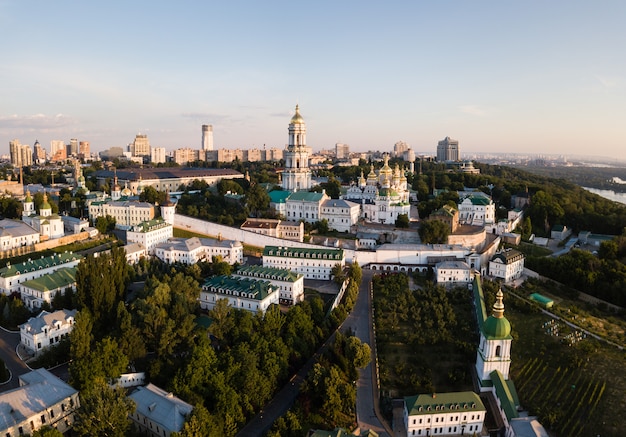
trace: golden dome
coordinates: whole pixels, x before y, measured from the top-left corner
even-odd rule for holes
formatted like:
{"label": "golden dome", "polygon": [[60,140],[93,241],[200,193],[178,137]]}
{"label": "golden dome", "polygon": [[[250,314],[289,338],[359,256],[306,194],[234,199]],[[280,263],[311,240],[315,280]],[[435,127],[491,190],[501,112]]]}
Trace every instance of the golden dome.
{"label": "golden dome", "polygon": [[299,105],[296,105],[295,111],[295,115],[291,118],[290,124],[305,124],[304,120],[300,113],[299,112]]}

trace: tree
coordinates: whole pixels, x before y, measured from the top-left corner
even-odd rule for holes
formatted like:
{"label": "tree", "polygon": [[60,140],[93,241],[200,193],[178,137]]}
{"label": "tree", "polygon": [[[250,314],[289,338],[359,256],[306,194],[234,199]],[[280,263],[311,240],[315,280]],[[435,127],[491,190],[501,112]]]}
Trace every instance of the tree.
{"label": "tree", "polygon": [[104,216],[106,217],[98,217],[96,220],[95,226],[101,234],[106,234],[110,232],[115,228],[116,220],[115,218],[109,215]]}
{"label": "tree", "polygon": [[399,214],[396,220],[395,225],[396,227],[401,228],[408,228],[409,226],[409,219],[407,214]]}
{"label": "tree", "polygon": [[63,433],[62,433],[58,430],[55,428],[47,425],[33,432],[32,437],[63,437]]}
{"label": "tree", "polygon": [[340,285],[345,281],[346,277],[343,271],[342,265],[338,263],[333,266],[331,270],[331,274],[333,277],[334,282]]}
{"label": "tree", "polygon": [[269,195],[265,189],[258,184],[252,184],[245,196],[245,204],[248,209],[255,217],[259,217],[261,212],[266,212],[269,208],[270,199]]}
{"label": "tree", "polygon": [[191,413],[186,418],[180,433],[172,433],[170,437],[221,437],[221,432],[215,425],[216,421],[209,411],[203,406],[200,404],[195,406]]}
{"label": "tree", "polygon": [[136,404],[126,396],[124,389],[120,388],[111,388],[106,383],[101,383],[88,390],[81,391],[81,407],[76,411],[73,429],[79,436],[104,437],[127,437],[130,426],[130,422],[128,416],[134,412],[136,408]]}
{"label": "tree", "polygon": [[167,196],[167,192],[157,191],[154,187],[150,186],[146,186],[142,191],[139,197],[140,201],[147,202],[154,204],[163,204],[166,200]]}
{"label": "tree", "polygon": [[449,226],[445,222],[438,220],[429,220],[425,221],[422,221],[419,231],[420,238],[423,244],[443,244],[447,243],[448,236],[450,232]]}
{"label": "tree", "polygon": [[371,360],[371,349],[367,343],[362,343],[359,337],[351,336],[346,339],[345,352],[346,357],[352,364],[355,368],[360,369],[364,368],[368,365]]}

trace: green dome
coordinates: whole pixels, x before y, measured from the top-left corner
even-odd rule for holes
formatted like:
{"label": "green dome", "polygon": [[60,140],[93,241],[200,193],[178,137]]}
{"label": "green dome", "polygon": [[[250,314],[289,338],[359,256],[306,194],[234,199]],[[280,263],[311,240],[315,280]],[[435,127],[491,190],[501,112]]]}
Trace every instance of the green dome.
{"label": "green dome", "polygon": [[483,326],[485,337],[492,339],[504,339],[510,337],[511,327],[510,322],[504,317],[498,318],[493,316],[489,316],[485,321]]}
{"label": "green dome", "polygon": [[483,325],[483,331],[485,336],[489,339],[505,339],[510,338],[511,328],[510,322],[504,317],[503,293],[500,289],[496,294],[496,301],[493,307],[493,314],[486,319]]}

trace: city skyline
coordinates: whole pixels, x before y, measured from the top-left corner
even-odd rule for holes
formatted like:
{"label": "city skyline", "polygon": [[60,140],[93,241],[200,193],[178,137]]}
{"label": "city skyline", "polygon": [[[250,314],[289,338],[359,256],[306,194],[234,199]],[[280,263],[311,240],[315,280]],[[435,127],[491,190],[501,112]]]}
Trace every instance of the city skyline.
{"label": "city skyline", "polygon": [[287,142],[287,124],[298,103],[308,128],[308,146],[316,150],[333,148],[336,142],[348,144],[351,151],[391,150],[397,141],[406,141],[414,151],[436,153],[437,142],[448,136],[458,141],[463,155],[475,153],[589,154],[623,159],[622,148],[626,62],[619,54],[626,34],[621,22],[626,5],[616,0],[599,3],[554,1],[547,4],[535,1],[520,4],[448,2],[357,2],[302,4],[292,2],[176,5],[164,2],[117,2],[85,4],[64,1],[34,3],[0,1],[0,19],[6,34],[0,44],[6,60],[0,71],[3,100],[0,104],[0,154],[7,154],[13,138],[31,146],[37,139],[49,152],[51,140],[89,140],[92,151],[128,146],[138,133],[147,134],[153,147],[201,149],[201,125],[213,125],[214,148],[283,148]]}

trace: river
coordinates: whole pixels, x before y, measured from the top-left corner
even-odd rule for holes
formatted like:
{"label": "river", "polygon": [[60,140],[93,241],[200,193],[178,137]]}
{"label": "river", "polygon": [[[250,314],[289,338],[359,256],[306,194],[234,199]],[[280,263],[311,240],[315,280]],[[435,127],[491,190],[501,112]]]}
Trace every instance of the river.
{"label": "river", "polygon": [[607,199],[626,205],[626,193],[617,192],[610,190],[597,189],[593,188],[585,187],[581,187],[592,193],[597,194]]}

